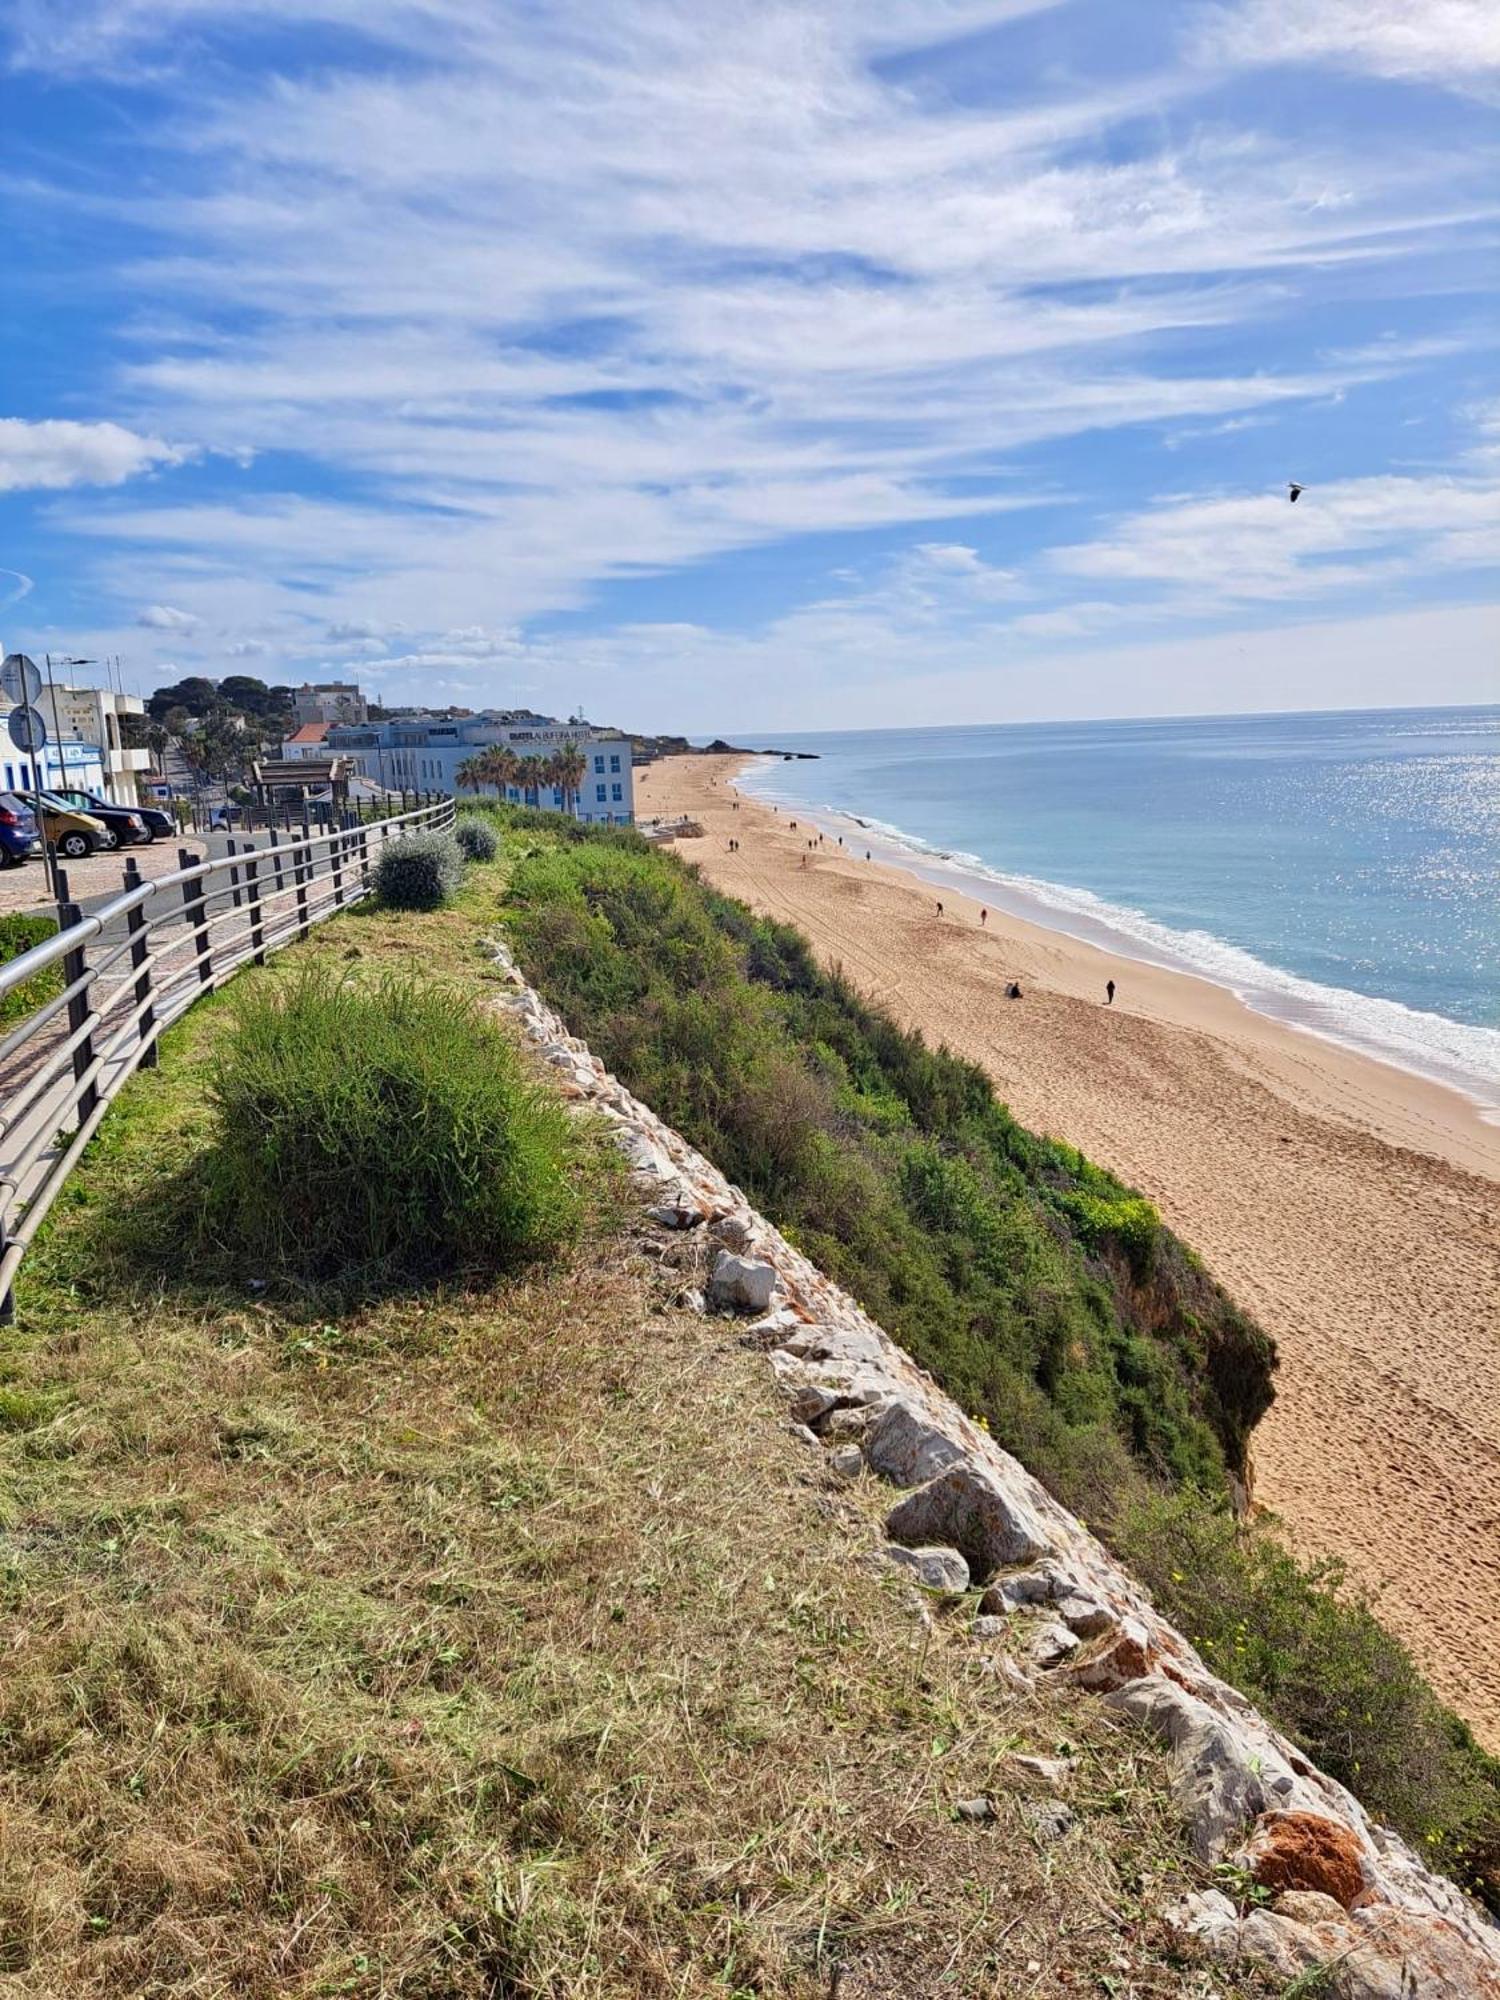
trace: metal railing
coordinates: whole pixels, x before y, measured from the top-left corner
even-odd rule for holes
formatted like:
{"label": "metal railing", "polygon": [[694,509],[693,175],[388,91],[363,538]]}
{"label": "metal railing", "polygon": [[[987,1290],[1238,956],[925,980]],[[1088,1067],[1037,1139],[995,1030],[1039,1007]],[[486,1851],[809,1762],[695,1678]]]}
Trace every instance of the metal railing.
{"label": "metal railing", "polygon": [[11,1320],[16,1272],[43,1218],[121,1086],[137,1068],[154,1066],[161,1031],[199,998],[223,984],[236,970],[306,936],[313,926],[369,895],[373,866],[383,845],[410,832],[446,829],[454,821],[455,801],[444,799],[381,821],[347,819],[329,829],[230,842],[230,853],[201,861],[179,848],[177,870],[144,880],[134,859],[126,858],[123,892],[85,912],[70,896],[66,875],[59,869],[59,933],[0,967],[0,1001],[37,977],[61,970],[61,986],[0,1038],[0,1324]]}

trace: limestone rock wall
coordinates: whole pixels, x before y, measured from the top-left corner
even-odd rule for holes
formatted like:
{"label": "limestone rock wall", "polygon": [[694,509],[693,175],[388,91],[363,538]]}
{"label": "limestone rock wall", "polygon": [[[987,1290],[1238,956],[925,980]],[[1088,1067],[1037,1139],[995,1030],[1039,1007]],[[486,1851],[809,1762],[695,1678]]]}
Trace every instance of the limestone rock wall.
{"label": "limestone rock wall", "polygon": [[889,1336],[789,1243],[716,1168],[618,1083],[525,983],[504,946],[494,948],[512,989],[505,1003],[556,1075],[563,1094],[611,1123],[654,1223],[665,1229],[703,1231],[706,1281],[694,1304],[742,1314],[789,1401],[789,1417],[829,1450],[858,1460],[900,1492],[886,1520],[892,1555],[939,1589],[984,1586],[974,1627],[980,1639],[1016,1629],[1033,1673],[1067,1676],[1169,1744],[1179,1799],[1199,1858],[1239,1864],[1275,1898],[1244,1915],[1218,1890],[1191,1896],[1168,1916],[1226,1959],[1248,1956],[1288,1979],[1326,1965],[1328,1993],[1358,2000],[1500,2000],[1500,1929],[1267,1723],[1245,1697],[1219,1679],[1079,1522],[959,1409]]}

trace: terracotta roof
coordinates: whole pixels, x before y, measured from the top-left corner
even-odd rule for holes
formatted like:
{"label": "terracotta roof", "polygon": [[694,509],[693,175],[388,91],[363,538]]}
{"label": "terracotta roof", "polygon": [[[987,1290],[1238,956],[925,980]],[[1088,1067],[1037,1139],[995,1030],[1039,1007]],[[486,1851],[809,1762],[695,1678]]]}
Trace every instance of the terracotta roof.
{"label": "terracotta roof", "polygon": [[323,742],[331,725],[326,722],[321,721],[303,724],[290,736],[284,740],[289,744],[310,744]]}

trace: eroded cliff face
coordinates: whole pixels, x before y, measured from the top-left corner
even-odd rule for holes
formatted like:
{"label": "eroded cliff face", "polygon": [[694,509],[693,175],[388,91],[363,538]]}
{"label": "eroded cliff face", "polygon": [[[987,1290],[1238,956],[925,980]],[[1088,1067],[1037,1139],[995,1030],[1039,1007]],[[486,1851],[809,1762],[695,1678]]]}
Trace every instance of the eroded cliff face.
{"label": "eroded cliff face", "polygon": [[1431,1872],[1402,1840],[1372,1821],[1350,1793],[1314,1767],[1164,1621],[1096,1539],[951,1401],[888,1335],[779,1234],[714,1167],[619,1084],[525,983],[503,946],[495,952],[513,987],[505,1004],[553,1070],[564,1095],[612,1125],[655,1229],[680,1237],[686,1296],[700,1309],[743,1315],[746,1341],[763,1350],[811,1447],[839,1455],[841,1470],[870,1473],[893,1487],[886,1557],[941,1591],[982,1586],[974,1622],[975,1643],[993,1650],[997,1676],[1064,1676],[1166,1741],[1173,1756],[1176,1792],[1195,1850],[1204,1862],[1232,1864],[1271,1901],[1248,1909],[1217,1890],[1191,1896],[1166,1915],[1227,1960],[1245,1956],[1287,1979],[1326,1966],[1329,1993],[1357,2000],[1500,2000],[1500,1933],[1450,1881]]}

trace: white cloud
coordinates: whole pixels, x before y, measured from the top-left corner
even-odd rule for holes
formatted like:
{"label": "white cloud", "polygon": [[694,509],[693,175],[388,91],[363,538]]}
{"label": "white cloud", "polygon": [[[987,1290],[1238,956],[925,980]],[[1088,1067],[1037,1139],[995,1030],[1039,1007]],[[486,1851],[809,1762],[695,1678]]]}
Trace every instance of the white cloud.
{"label": "white cloud", "polygon": [[0,418],[0,491],[59,490],[82,485],[115,486],[152,467],[181,464],[189,454],[154,437],[139,434],[113,422],[86,423],[52,419],[30,421],[18,418]]}
{"label": "white cloud", "polygon": [[[1475,240],[1500,199],[1463,151],[1256,130],[1253,107],[1168,113],[1229,64],[1316,59],[1416,75],[1448,46],[1477,73],[1488,42],[1465,0],[1254,0],[1213,10],[1213,59],[1093,88],[1062,63],[999,105],[912,85],[871,60],[1039,12],[1048,0],[815,0],[751,8],[732,0],[599,0],[590,9],[489,0],[37,0],[14,11],[21,59],[54,71],[152,72],[151,176],[118,196],[90,195],[98,217],[148,229],[153,250],[126,274],[147,316],[123,382],[147,464],[172,461],[155,432],[198,439],[206,471],[189,507],[159,495],[57,505],[55,523],[93,540],[95,576],[130,606],[158,595],[192,619],[205,663],[230,630],[272,634],[277,655],[423,681],[584,670],[631,707],[611,645],[531,646],[526,621],[587,606],[597,589],[813,532],[900,534],[906,553],[884,564],[858,553],[853,576],[768,627],[788,656],[852,675],[858,645],[889,665],[1093,636],[1140,609],[1185,616],[1220,560],[1228,594],[1267,605],[1329,595],[1428,561],[1454,573],[1479,559],[1486,533],[1466,475],[1389,502],[1332,487],[1295,511],[1227,498],[1151,506],[1101,530],[1073,527],[1054,560],[1009,554],[1006,514],[1095,499],[1093,463],[1077,453],[1066,480],[1008,472],[1019,455],[1064,439],[1161,424],[1181,449],[1432,360],[1420,338],[1331,347],[1325,305],[1420,287],[1442,251]],[[645,643],[735,675],[741,655],[669,620],[629,625],[619,652],[646,685]],[[335,25],[275,72],[197,59],[217,36]],[[213,454],[311,462],[302,490],[239,492]],[[354,35],[397,53],[340,65]],[[1272,328],[1264,357],[1245,330]]]}
{"label": "white cloud", "polygon": [[165,631],[175,631],[191,629],[201,622],[196,615],[169,605],[155,604],[143,610],[138,616],[136,622],[141,627]]}
{"label": "white cloud", "polygon": [[1450,475],[1416,477],[1387,475],[1310,487],[1293,506],[1284,491],[1260,496],[1211,497],[1145,508],[1096,541],[1052,551],[1053,566],[1069,575],[1163,588],[1179,595],[1185,608],[1199,615],[1212,600],[1291,600],[1326,597],[1407,575],[1423,576],[1500,564],[1500,479]]}
{"label": "white cloud", "polygon": [[1290,62],[1333,62],[1388,78],[1440,83],[1463,92],[1489,94],[1500,88],[1500,9],[1493,0],[1243,0],[1241,5],[1213,10],[1204,39],[1205,50],[1212,58],[1250,65]]}

